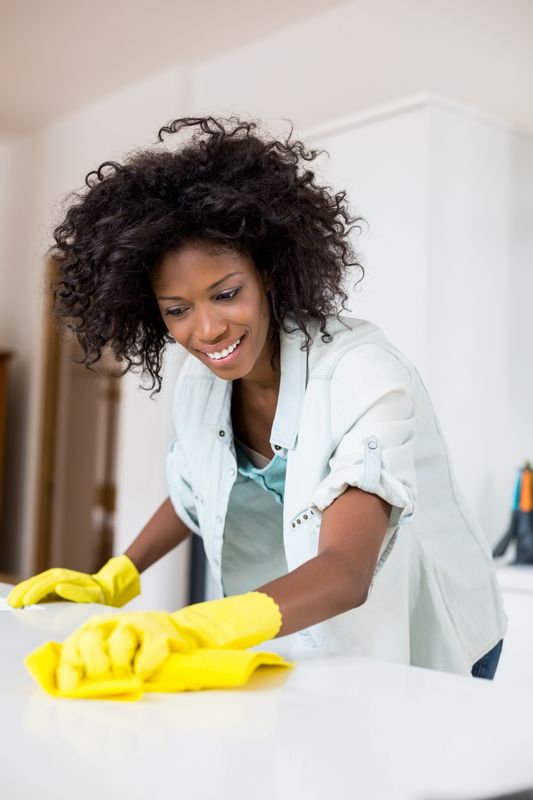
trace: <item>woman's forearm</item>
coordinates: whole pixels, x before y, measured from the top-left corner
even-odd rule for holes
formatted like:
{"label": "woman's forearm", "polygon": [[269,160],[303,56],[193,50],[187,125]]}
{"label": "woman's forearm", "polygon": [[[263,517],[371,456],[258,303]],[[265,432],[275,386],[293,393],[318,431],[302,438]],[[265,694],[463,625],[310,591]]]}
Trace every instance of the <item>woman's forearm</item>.
{"label": "woman's forearm", "polygon": [[173,549],[190,535],[190,531],[185,524],[177,515],[169,497],[161,505],[125,552],[135,565],[140,574]]}
{"label": "woman's forearm", "polygon": [[338,554],[325,552],[310,560],[298,568],[258,589],[274,599],[281,611],[283,624],[278,636],[290,634],[323,621],[363,604],[366,598],[367,587],[362,584],[358,585],[351,571],[346,568],[346,563]]}
{"label": "woman's forearm", "polygon": [[281,612],[283,621],[279,636],[290,634],[328,619],[363,604],[366,600],[381,547],[387,530],[392,507],[380,497],[354,487],[350,487],[323,512],[320,530],[318,554],[298,568],[258,589],[273,598]]}

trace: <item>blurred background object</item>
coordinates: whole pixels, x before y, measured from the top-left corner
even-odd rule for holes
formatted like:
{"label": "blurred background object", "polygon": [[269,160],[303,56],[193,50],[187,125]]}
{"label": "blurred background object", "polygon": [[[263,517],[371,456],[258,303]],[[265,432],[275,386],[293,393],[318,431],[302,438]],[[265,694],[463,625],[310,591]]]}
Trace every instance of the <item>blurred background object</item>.
{"label": "blurred background object", "polygon": [[515,543],[515,556],[511,564],[533,564],[533,473],[530,463],[526,463],[519,471],[515,491],[510,524],[508,530],[493,550],[494,557],[501,557],[505,555],[510,545]]}
{"label": "blurred background object", "polygon": [[[5,433],[6,429],[8,385],[8,374],[9,362],[12,356],[9,352],[0,350],[0,520],[1,522],[4,497],[4,476],[6,468]],[[3,575],[0,574],[0,580],[11,579],[13,576]]]}
{"label": "blurred background object", "polygon": [[[37,519],[35,551],[35,571],[43,571],[51,565],[68,564],[70,568],[91,573],[95,572],[113,555],[114,513],[115,509],[117,424],[121,369],[107,350],[91,370],[82,365],[82,350],[70,331],[52,318],[52,298],[45,289],[44,337],[42,402],[38,454],[37,495]],[[47,284],[51,283],[56,267],[53,259],[47,259]]]}
{"label": "blurred background object", "polygon": [[[89,5],[56,0],[4,0],[0,12],[0,69],[6,77],[0,88],[0,349],[14,352],[9,371],[3,513],[0,532],[0,571],[25,576],[52,563],[90,571],[103,553],[123,551],[165,496],[164,457],[172,436],[171,405],[173,384],[186,354],[176,345],[167,349],[162,392],[153,399],[140,388],[138,374],[116,378],[111,364],[91,374],[72,364],[73,342],[50,342],[46,268],[51,229],[61,216],[67,194],[82,187],[86,173],[106,159],[119,159],[131,148],[154,144],[158,127],[179,115],[231,114],[262,120],[271,133],[285,135],[292,119],[298,139],[331,152],[316,163],[316,172],[337,189],[346,189],[353,210],[369,221],[356,245],[368,274],[349,299],[353,315],[373,319],[418,366],[440,418],[462,491],[493,547],[506,526],[515,465],[532,452],[533,346],[529,333],[530,299],[533,295],[533,5],[527,0],[300,0],[289,3],[200,0],[194,4],[164,0],[95,0]],[[131,606],[173,609],[188,598],[191,547],[189,542],[143,575],[143,594]]]}

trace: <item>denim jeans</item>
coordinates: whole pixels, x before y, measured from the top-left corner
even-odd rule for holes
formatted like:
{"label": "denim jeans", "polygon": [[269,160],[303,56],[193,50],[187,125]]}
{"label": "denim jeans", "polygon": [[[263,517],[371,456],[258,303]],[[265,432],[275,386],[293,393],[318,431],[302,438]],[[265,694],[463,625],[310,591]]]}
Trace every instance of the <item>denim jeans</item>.
{"label": "denim jeans", "polygon": [[502,648],[503,640],[502,638],[498,643],[479,660],[473,665],[471,672],[472,676],[492,680],[494,677]]}

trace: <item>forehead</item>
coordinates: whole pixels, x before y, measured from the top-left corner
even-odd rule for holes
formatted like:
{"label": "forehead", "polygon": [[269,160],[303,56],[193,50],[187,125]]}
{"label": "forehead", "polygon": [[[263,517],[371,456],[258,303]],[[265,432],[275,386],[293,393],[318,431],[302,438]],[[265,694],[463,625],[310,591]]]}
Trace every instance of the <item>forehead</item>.
{"label": "forehead", "polygon": [[200,288],[207,288],[212,283],[230,273],[239,272],[245,276],[256,275],[255,266],[249,257],[232,250],[213,245],[186,244],[178,250],[167,253],[161,260],[156,270],[152,281],[155,287],[162,288],[170,283],[194,286]]}

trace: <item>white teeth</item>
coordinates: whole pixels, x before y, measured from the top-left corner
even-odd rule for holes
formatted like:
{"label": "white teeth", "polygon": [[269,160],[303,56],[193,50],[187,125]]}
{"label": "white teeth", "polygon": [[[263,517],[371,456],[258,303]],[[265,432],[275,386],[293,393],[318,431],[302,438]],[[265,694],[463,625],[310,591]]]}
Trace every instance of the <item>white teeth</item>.
{"label": "white teeth", "polygon": [[216,360],[226,357],[232,352],[234,351],[240,342],[239,338],[235,343],[222,351],[221,352],[207,353],[205,354],[210,358]]}

